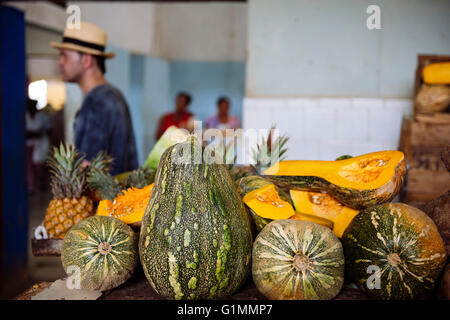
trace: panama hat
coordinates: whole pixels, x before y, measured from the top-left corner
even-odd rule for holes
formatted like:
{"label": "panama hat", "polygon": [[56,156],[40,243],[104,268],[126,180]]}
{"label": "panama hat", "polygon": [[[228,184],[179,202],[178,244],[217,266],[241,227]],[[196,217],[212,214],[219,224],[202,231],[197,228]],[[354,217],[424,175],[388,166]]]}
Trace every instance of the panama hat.
{"label": "panama hat", "polygon": [[50,44],[53,48],[60,49],[64,49],[77,51],[103,57],[107,59],[116,56],[113,52],[104,53],[104,52],[107,41],[107,35],[101,28],[91,23],[82,21],[79,28],[66,28],[64,31],[62,43],[52,42]]}

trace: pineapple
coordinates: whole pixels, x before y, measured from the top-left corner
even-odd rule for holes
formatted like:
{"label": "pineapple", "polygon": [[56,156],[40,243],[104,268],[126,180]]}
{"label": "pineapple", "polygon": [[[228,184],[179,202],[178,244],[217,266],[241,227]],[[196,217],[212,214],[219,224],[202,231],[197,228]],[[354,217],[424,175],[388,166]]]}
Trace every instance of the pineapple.
{"label": "pineapple", "polygon": [[[234,156],[233,163],[226,165],[230,173],[233,180],[236,181],[243,177],[251,175],[260,175],[268,166],[266,165],[270,164],[270,160],[279,161],[284,160],[284,155],[287,151],[286,143],[290,139],[285,135],[278,137],[272,142],[272,132],[275,128],[273,125],[267,138],[262,137],[262,141],[252,151],[252,157],[255,164],[248,167],[237,166],[235,163],[237,156]],[[222,144],[224,162],[229,156],[229,152],[232,151],[229,147]]]}
{"label": "pineapple", "polygon": [[75,149],[73,145],[64,146],[62,143],[59,148],[53,147],[53,153],[47,160],[51,175],[51,186],[53,197],[47,209],[43,224],[49,237],[55,239],[63,239],[66,233],[69,229],[80,221],[94,214],[94,205],[92,199],[85,194],[87,184],[86,177],[86,170],[80,166],[84,158]]}

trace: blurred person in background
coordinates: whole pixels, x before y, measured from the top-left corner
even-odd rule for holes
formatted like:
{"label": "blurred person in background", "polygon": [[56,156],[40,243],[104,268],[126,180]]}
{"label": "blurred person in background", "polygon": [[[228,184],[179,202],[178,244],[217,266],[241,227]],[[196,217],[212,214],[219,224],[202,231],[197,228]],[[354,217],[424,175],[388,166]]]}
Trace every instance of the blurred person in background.
{"label": "blurred person in background", "polygon": [[[237,129],[241,128],[241,124],[239,118],[236,117],[229,114],[230,102],[228,98],[224,96],[220,96],[217,101],[217,114],[209,117],[206,121],[205,126],[206,129],[216,129],[220,130],[222,135],[222,139],[217,139],[217,137],[212,137],[208,144],[213,144],[221,145],[227,149],[227,155],[230,151],[229,148],[232,148],[231,142],[237,143],[236,139],[240,139],[240,136],[235,136],[236,132],[231,136],[227,136],[226,131],[228,129]],[[232,151],[232,153],[237,156],[236,150]]]}
{"label": "blurred person in background", "polygon": [[81,107],[76,116],[74,126],[74,132],[75,148],[87,156],[83,165],[89,165],[89,161],[96,156],[99,151],[103,150],[114,158],[111,174],[117,174],[136,169],[138,165],[135,138],[128,106],[125,99],[119,90],[107,82],[104,76],[106,72],[105,59],[113,58],[115,54],[111,52],[107,53],[104,52],[107,40],[107,34],[96,25],[86,22],[80,22],[80,28],[65,28],[62,43],[51,42],[52,47],[59,49],[60,55],[58,64],[64,81],[77,83],[85,96]]}
{"label": "blurred person in background", "polygon": [[232,129],[236,129],[241,128],[241,124],[239,118],[235,116],[230,115],[229,112],[230,106],[230,102],[228,98],[224,96],[218,98],[217,103],[217,114],[208,118],[205,125],[206,129],[215,128],[221,130]]}
{"label": "blurred person in background", "polygon": [[25,117],[26,121],[26,136],[27,158],[27,178],[28,190],[30,194],[34,192],[37,186],[41,190],[45,190],[47,185],[46,180],[46,173],[45,162],[47,158],[50,145],[49,137],[52,132],[52,121],[49,114],[43,110],[37,110],[37,101],[27,98],[26,113]]}
{"label": "blurred person in background", "polygon": [[191,101],[191,97],[188,93],[184,92],[178,92],[175,103],[175,111],[164,115],[160,118],[157,129],[155,135],[155,139],[158,140],[170,126],[175,126],[179,128],[183,128],[192,131],[193,127],[194,115],[187,110],[188,106],[189,106]]}

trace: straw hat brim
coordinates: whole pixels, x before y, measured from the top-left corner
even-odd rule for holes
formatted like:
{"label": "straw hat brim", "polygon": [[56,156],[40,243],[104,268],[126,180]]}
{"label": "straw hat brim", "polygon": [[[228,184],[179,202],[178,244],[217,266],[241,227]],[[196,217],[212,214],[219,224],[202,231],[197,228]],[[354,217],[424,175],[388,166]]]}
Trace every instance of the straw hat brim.
{"label": "straw hat brim", "polygon": [[60,49],[65,49],[70,50],[77,51],[90,54],[104,57],[107,59],[113,58],[115,57],[115,53],[111,52],[107,52],[107,53],[97,50],[89,48],[75,44],[69,43],[63,43],[51,42],[50,44],[53,48]]}

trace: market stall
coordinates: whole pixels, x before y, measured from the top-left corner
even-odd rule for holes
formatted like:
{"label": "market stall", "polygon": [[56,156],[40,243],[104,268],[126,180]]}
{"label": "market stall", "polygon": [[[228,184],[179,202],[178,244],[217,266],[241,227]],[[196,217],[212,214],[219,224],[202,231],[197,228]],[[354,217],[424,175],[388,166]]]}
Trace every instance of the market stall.
{"label": "market stall", "polygon": [[[170,128],[158,142],[144,165],[137,170],[114,177],[108,173],[112,159],[102,152],[83,172],[78,166],[82,159],[72,145],[56,147],[49,162],[53,170],[52,182],[55,198],[49,205],[43,225],[38,228],[32,244],[34,255],[59,255],[69,278],[50,283],[38,283],[16,299],[72,298],[85,299],[282,299],[338,299],[445,299],[448,294],[448,266],[446,271],[449,237],[448,218],[448,194],[427,203],[419,203],[414,206],[391,202],[403,186],[406,173],[405,155],[399,151],[382,151],[354,157],[345,155],[333,161],[285,161],[280,157],[274,166],[264,164],[262,155],[278,149],[282,155],[287,147],[288,138],[284,136],[272,140],[269,135],[255,149],[255,164],[249,167],[218,163],[217,159],[225,159],[226,151],[213,161],[194,135],[182,134],[175,128]],[[64,187],[64,179],[74,180],[79,174],[86,174],[85,185],[78,184],[79,197],[65,198],[57,192],[71,190]],[[442,162],[449,168],[449,146],[442,151]],[[67,288],[74,275],[78,277],[79,291]],[[83,215],[89,207],[92,213]],[[77,201],[86,203],[83,208]]]}

